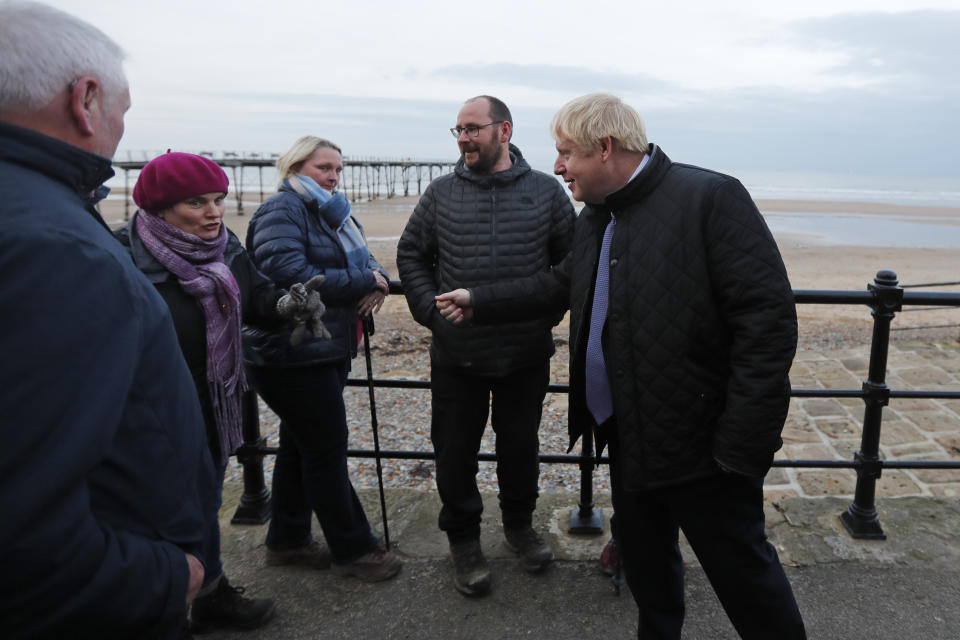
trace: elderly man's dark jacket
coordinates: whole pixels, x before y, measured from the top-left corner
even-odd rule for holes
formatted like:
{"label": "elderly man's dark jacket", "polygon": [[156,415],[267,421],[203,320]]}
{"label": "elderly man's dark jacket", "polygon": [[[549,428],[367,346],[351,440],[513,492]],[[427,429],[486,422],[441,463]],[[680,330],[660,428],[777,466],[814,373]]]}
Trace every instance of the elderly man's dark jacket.
{"label": "elderly man's dark jacket", "polygon": [[[474,288],[475,321],[482,322],[534,306],[560,308],[568,302],[571,308],[570,447],[585,430],[596,426],[585,405],[584,366],[600,241],[612,212],[617,221],[611,247],[609,303],[604,342],[621,457],[621,478],[627,490],[641,490],[685,482],[717,473],[720,467],[750,476],[764,476],[782,442],[780,437],[789,402],[788,372],[795,352],[797,335],[795,305],[783,262],[771,234],[745,188],[734,178],[693,166],[672,163],[663,151],[651,145],[649,163],[638,176],[599,205],[588,205],[577,219],[573,251],[551,275],[506,286]],[[607,434],[600,428],[597,435],[602,447]]]}
{"label": "elderly man's dark jacket", "polygon": [[453,172],[432,182],[419,201],[398,243],[397,264],[411,313],[418,322],[434,331],[430,355],[436,365],[461,368],[477,375],[501,376],[551,357],[554,351],[551,329],[562,316],[548,311],[534,312],[528,319],[491,326],[453,327],[436,310],[434,296],[441,292],[547,273],[567,255],[572,237],[575,210],[557,179],[530,168],[517,147],[510,145],[512,167],[499,173],[481,174],[469,170],[461,159]]}
{"label": "elderly man's dark jacket", "polygon": [[99,638],[179,637],[185,617],[189,571],[184,551],[198,552],[208,505],[202,503],[201,483],[213,484],[212,464],[204,440],[204,428],[195,388],[183,359],[166,305],[85,198],[113,173],[108,160],[35,132],[0,123],[0,368],[0,511],[5,519],[0,529],[0,636],[12,638],[61,638],[94,635]]}

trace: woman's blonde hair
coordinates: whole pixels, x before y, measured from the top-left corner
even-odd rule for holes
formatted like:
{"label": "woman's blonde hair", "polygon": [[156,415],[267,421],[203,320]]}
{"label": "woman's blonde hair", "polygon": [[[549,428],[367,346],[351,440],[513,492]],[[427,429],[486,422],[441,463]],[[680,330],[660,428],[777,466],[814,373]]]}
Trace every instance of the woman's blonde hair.
{"label": "woman's blonde hair", "polygon": [[277,188],[282,187],[283,182],[288,179],[292,188],[301,193],[306,194],[296,175],[303,163],[313,155],[319,148],[330,148],[336,151],[342,156],[342,151],[340,147],[328,140],[314,136],[305,136],[300,138],[292,145],[290,149],[277,159],[276,165],[277,171]]}
{"label": "woman's blonde hair", "polygon": [[647,151],[648,145],[643,120],[637,112],[618,97],[608,93],[591,93],[572,100],[559,109],[552,118],[549,128],[552,136],[558,141],[562,139],[568,140],[580,149],[589,152],[595,150],[602,139],[609,136],[616,140],[621,148],[630,151]]}

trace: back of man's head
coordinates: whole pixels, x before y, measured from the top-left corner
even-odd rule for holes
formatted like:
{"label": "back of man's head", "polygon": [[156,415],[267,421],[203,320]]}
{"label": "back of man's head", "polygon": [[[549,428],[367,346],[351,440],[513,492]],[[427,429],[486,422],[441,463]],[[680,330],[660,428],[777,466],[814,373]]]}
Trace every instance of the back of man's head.
{"label": "back of man's head", "polygon": [[126,81],[122,67],[124,53],[116,43],[97,28],[66,13],[36,2],[8,1],[0,3],[0,121],[7,114],[22,114],[37,111],[46,106],[83,74],[96,77],[108,95],[116,95],[126,90]]}
{"label": "back of man's head", "polygon": [[648,146],[643,120],[637,112],[618,97],[608,93],[593,93],[579,97],[567,103],[554,115],[549,127],[552,136],[557,140],[567,140],[583,151],[590,152],[596,149],[600,142],[608,136],[614,139],[622,150],[637,152],[647,152]]}

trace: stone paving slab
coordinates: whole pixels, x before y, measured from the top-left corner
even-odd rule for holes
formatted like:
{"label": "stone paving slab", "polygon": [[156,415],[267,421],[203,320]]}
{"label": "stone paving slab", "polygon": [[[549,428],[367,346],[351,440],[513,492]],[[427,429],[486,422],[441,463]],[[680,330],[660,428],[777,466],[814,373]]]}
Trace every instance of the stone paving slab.
{"label": "stone paving slab", "polygon": [[[943,460],[960,461],[960,399],[893,398],[883,412],[880,443],[881,457],[887,460]],[[819,459],[850,460],[860,447],[864,410],[863,400],[831,398],[793,398],[784,431],[784,447],[777,455],[778,459]],[[889,351],[886,383],[891,390],[960,391],[960,342],[950,341],[935,343],[892,343]],[[799,352],[790,372],[794,388],[842,390],[858,389],[868,375],[869,347],[831,351]],[[851,470],[812,470],[787,468],[784,474],[768,478],[765,487],[768,495],[805,497],[836,496],[852,497],[856,478]],[[877,494],[881,496],[933,496],[960,497],[960,470],[887,470],[878,481]]]}

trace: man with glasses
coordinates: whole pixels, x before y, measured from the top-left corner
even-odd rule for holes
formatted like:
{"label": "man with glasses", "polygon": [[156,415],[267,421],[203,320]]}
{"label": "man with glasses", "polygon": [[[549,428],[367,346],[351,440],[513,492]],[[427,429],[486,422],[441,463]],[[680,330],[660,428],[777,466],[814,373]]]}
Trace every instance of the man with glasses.
{"label": "man with glasses", "polygon": [[454,326],[442,318],[434,297],[441,292],[530,276],[550,269],[564,258],[570,247],[574,217],[573,205],[556,178],[531,169],[516,146],[510,143],[513,126],[511,114],[502,100],[480,95],[463,104],[452,132],[462,155],[454,171],[433,181],[420,199],[399,241],[397,263],[413,318],[434,332],[431,347],[432,417],[431,436],[436,454],[436,480],[442,504],[438,526],[447,533],[455,570],[454,585],[465,595],[482,595],[490,590],[490,571],[480,546],[480,527],[483,504],[476,484],[477,456],[492,400],[492,425],[495,432],[500,505],[506,546],[519,555],[526,571],[541,572],[553,559],[552,550],[531,525],[538,495],[538,433],[543,401],[549,380],[549,360],[554,351],[551,329],[563,315],[552,312],[494,327]]}

